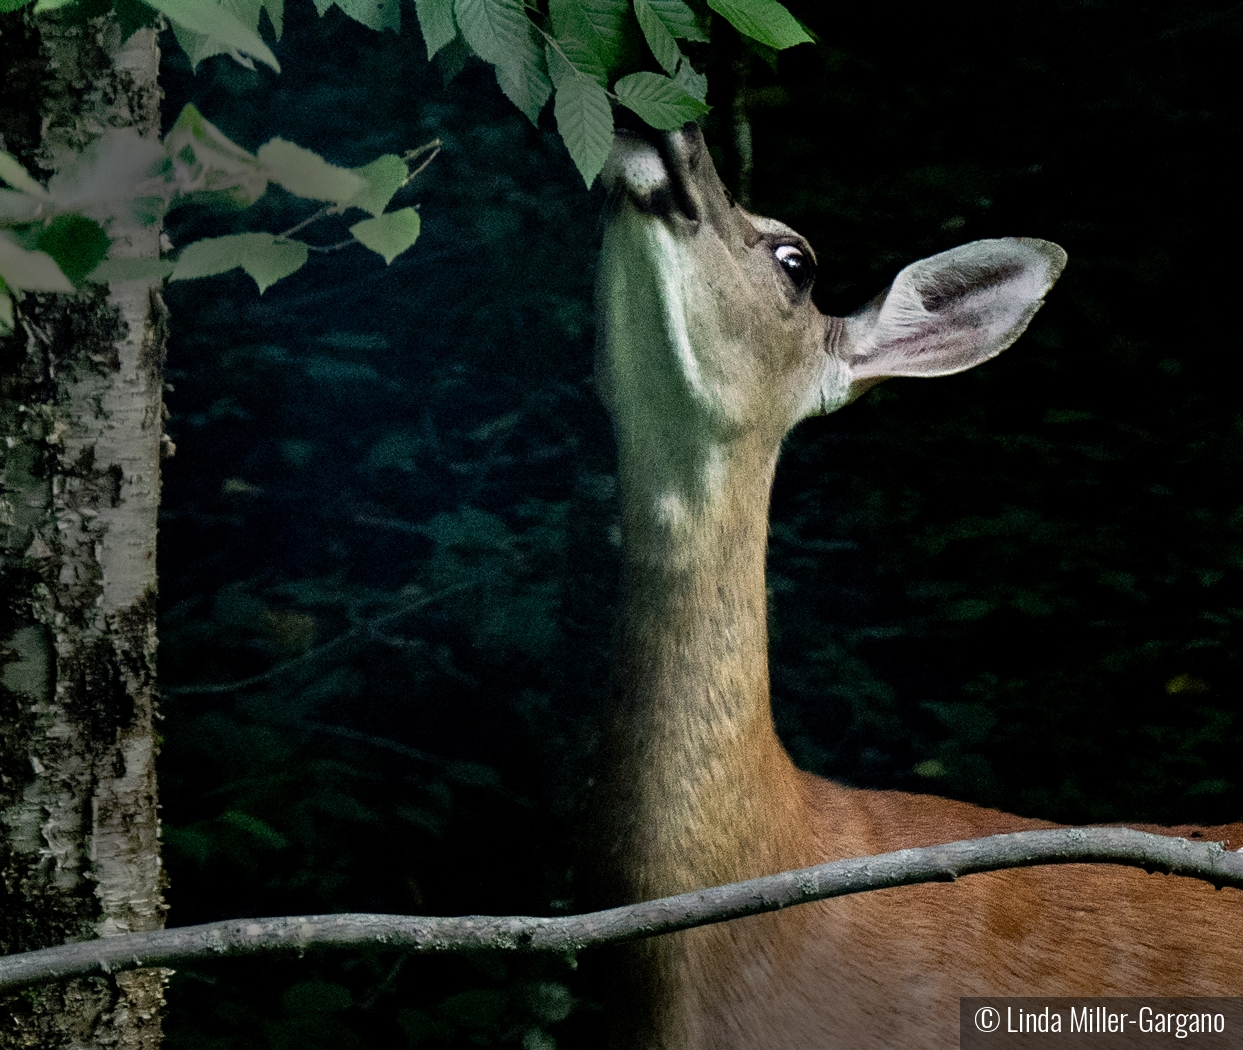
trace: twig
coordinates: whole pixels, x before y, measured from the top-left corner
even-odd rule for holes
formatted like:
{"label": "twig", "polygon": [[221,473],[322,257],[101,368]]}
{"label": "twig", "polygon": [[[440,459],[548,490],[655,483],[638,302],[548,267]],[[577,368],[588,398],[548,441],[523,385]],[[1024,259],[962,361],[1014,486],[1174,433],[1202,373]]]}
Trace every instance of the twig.
{"label": "twig", "polygon": [[339,214],[342,210],[338,205],[325,205],[308,217],[283,232],[274,235],[277,239],[284,240],[315,222],[330,215]]}
{"label": "twig", "polygon": [[[415,149],[407,151],[402,159],[408,165],[430,150],[431,154],[415,169],[409,172],[399,187],[399,190],[409,185],[420,173],[426,169],[439,153],[442,145],[440,139],[435,139]],[[349,205],[328,204],[283,232],[273,235],[278,241],[290,241],[296,233],[324,218],[342,213]],[[358,242],[353,237],[348,240],[326,246],[306,245],[310,251],[325,253],[340,250]]]}
{"label": "twig", "polygon": [[431,154],[416,168],[409,173],[402,184],[402,188],[408,185],[429,166],[441,150],[442,146],[441,140],[437,138],[413,150],[408,151],[403,158],[408,166],[424,153],[430,150]]}
{"label": "twig", "polygon": [[167,695],[206,695],[227,693],[262,684],[301,664],[318,658],[326,653],[367,632],[388,624],[443,598],[477,585],[482,580],[473,579],[448,587],[404,605],[392,613],[358,624],[330,641],[271,668],[267,671],[246,679],[226,683],[165,687],[160,691]]}
{"label": "twig", "polygon": [[842,861],[600,912],[561,917],[469,916],[452,918],[354,914],[238,919],[190,927],[104,938],[0,958],[0,991],[43,980],[163,965],[197,959],[321,948],[391,947],[419,953],[470,950],[575,952],[588,947],[629,941],[854,893],[931,882],[954,881],[970,874],[1043,864],[1112,863],[1201,879],[1217,885],[1243,888],[1243,852],[1229,852],[1218,843],[1204,843],[1117,828],[1069,829],[1021,832]]}
{"label": "twig", "polygon": [[350,239],[323,246],[307,244],[308,251],[323,253],[328,253],[338,251],[360,243],[352,237]]}

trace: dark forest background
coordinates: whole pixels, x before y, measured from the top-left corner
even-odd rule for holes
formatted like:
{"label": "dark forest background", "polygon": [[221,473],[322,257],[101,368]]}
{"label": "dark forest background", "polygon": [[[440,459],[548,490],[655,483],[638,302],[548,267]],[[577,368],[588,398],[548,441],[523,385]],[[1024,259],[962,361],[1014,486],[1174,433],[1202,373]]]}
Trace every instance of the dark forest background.
{"label": "dark forest background", "polygon": [[[887,383],[836,416],[804,423],[788,441],[774,492],[770,563],[774,698],[780,732],[799,764],[855,784],[932,792],[1066,822],[1218,822],[1243,817],[1239,642],[1243,603],[1243,412],[1238,391],[1237,188],[1241,6],[1202,0],[1143,7],[1117,0],[827,4],[790,4],[822,40],[768,61],[720,35],[711,47],[708,137],[736,177],[730,114],[740,93],[754,133],[753,207],[807,233],[820,254],[819,305],[842,314],[872,298],[906,262],[975,238],[1015,234],[1053,239],[1069,250],[1070,266],[1026,336],[998,360],[957,378]],[[362,248],[322,257],[260,297],[244,275],[170,285],[169,431],[179,451],[166,465],[161,534],[162,791],[173,925],[237,916],[335,911],[548,913],[575,909],[573,827],[591,780],[618,568],[612,439],[591,387],[592,285],[601,191],[587,194],[555,134],[533,127],[501,96],[487,67],[470,65],[447,87],[425,57],[410,7],[402,36],[379,35],[303,2],[290,4],[278,78],[217,57],[193,72],[169,40],[164,78],[169,121],[187,100],[250,150],[277,133],[349,166],[441,138],[444,150],[399,202],[420,205],[424,235],[388,268]],[[593,993],[567,959],[408,958],[382,952],[192,966],[173,978],[168,1045],[181,1050],[600,1045]],[[275,188],[245,221],[279,231],[306,216]],[[241,227],[186,210],[169,227],[174,243]]]}

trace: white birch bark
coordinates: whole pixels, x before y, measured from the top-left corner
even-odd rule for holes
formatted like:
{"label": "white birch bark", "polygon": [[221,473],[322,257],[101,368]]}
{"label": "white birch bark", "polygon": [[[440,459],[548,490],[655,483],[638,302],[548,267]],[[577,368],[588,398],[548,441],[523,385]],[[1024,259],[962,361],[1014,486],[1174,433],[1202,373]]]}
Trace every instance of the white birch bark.
{"label": "white birch bark", "polygon": [[[129,282],[106,289],[89,286],[76,296],[26,296],[15,334],[0,344],[0,828],[0,950],[7,952],[163,927],[154,759],[155,555],[166,315],[157,291],[147,283]],[[159,133],[158,46],[154,29],[142,29],[125,41],[112,15],[75,25],[51,15],[33,18],[27,10],[3,18],[9,101],[0,110],[1,144],[35,171],[49,176],[93,139],[136,127],[145,137]],[[151,969],[57,983],[0,1001],[0,1047],[116,1047],[154,1050],[159,1044],[164,971]],[[159,227],[110,225],[114,256],[155,257],[159,250]]]}

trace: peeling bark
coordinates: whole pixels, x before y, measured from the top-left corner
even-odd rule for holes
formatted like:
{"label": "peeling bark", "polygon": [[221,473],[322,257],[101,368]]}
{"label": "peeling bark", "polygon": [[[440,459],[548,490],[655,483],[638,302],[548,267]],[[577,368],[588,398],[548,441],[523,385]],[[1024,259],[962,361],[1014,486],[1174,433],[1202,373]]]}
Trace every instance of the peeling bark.
{"label": "peeling bark", "polygon": [[[166,312],[155,287],[128,281],[107,290],[91,285],[75,296],[26,296],[15,334],[0,343],[0,847],[0,953],[163,927],[155,769],[155,558]],[[0,145],[47,176],[91,140],[126,129],[159,134],[158,46],[155,30],[143,29],[124,41],[113,15],[77,24],[53,15],[34,18],[27,12],[0,16],[0,56],[7,82],[0,108]],[[151,1050],[159,1046],[165,970],[146,969],[46,985],[0,1000],[0,1048],[118,1047]],[[156,257],[159,249],[159,228],[113,224],[114,256]]]}

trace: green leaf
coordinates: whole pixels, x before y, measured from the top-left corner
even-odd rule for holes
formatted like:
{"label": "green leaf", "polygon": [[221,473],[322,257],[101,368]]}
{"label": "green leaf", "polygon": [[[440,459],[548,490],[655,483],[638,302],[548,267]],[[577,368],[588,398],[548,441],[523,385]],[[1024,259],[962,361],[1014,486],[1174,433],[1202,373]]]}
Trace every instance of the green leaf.
{"label": "green leaf", "polygon": [[671,76],[676,72],[681,58],[681,53],[673,36],[663,22],[652,9],[647,0],[633,0],[635,13],[641,29],[650,49],[660,65]]}
{"label": "green leaf", "polygon": [[173,272],[175,264],[170,260],[151,258],[125,258],[121,259],[105,259],[85,276],[85,280],[100,283],[112,283],[130,281],[142,281],[154,283],[167,277]]}
{"label": "green leaf", "polygon": [[191,201],[236,208],[248,207],[263,195],[268,185],[268,177],[263,167],[256,158],[227,138],[191,104],[187,104],[165,137],[164,146],[173,163],[174,185],[183,202]]}
{"label": "green leaf", "polygon": [[[174,23],[173,30],[175,38],[195,69],[204,60],[219,54],[227,54],[240,64],[250,69],[254,68],[253,61],[235,48],[208,34],[194,31],[182,25]],[[217,0],[221,8],[237,18],[242,24],[257,35],[261,11],[264,5],[263,0]]]}
{"label": "green leaf", "polygon": [[366,182],[365,188],[348,202],[348,206],[362,209],[375,216],[382,214],[394,194],[402,187],[408,175],[408,169],[405,161],[396,155],[387,154],[366,165],[352,170]]}
{"label": "green leaf", "polygon": [[390,29],[397,34],[400,30],[400,11],[399,0],[336,0],[337,6],[351,18],[376,31]]}
{"label": "green leaf", "polygon": [[426,46],[429,61],[433,58],[440,49],[451,42],[457,34],[457,28],[453,15],[453,0],[415,0],[416,13]]}
{"label": "green leaf", "polygon": [[708,38],[701,28],[692,10],[681,0],[645,0],[645,4],[675,38],[702,42],[706,42]]}
{"label": "green leaf", "polygon": [[529,22],[521,0],[454,0],[454,11],[457,23],[468,45],[484,60],[495,65],[506,60],[510,52],[519,49],[521,40],[529,33]]}
{"label": "green leaf", "polygon": [[308,247],[300,242],[278,241],[274,235],[266,233],[248,233],[200,240],[187,245],[176,262],[169,279],[175,281],[219,274],[240,267],[256,281],[261,295],[272,284],[302,267],[308,258]]}
{"label": "green leaf", "polygon": [[[37,0],[34,10],[36,14],[52,10],[56,10],[74,4],[78,0]],[[17,7],[24,6],[19,1]]]}
{"label": "green leaf", "polygon": [[674,82],[684,89],[688,94],[702,102],[706,100],[707,89],[708,85],[706,76],[695,71],[684,55],[676,73],[673,78]]}
{"label": "green leaf", "polygon": [[483,59],[494,65],[498,83],[505,94],[534,124],[553,87],[545,71],[543,51],[535,41],[533,29],[521,0],[454,0],[454,11],[457,23],[467,44]]}
{"label": "green leaf", "polygon": [[554,54],[561,65],[567,65],[590,78],[603,88],[607,87],[608,77],[606,68],[594,50],[577,38],[570,36],[555,37],[555,48],[552,43],[547,45],[547,58],[549,70],[555,86],[558,78],[554,69]]}
{"label": "green leaf", "polygon": [[[596,57],[596,61],[607,71],[612,69],[619,60],[624,41],[625,23],[629,10],[629,0],[550,0],[549,8],[555,36],[559,42],[575,41],[579,46],[589,49]],[[579,68],[587,72],[587,65],[580,63],[579,58],[568,49],[563,47],[571,61]]]}
{"label": "green leaf", "polygon": [[544,66],[543,52],[534,40],[529,38],[518,60],[496,66],[497,82],[506,96],[522,111],[533,124],[537,124],[539,115],[552,93],[552,85]]}
{"label": "green leaf", "polygon": [[709,7],[730,22],[740,33],[753,38],[770,47],[780,50],[803,43],[811,43],[811,39],[785,7],[776,0],[707,0]]}
{"label": "green leaf", "polygon": [[[31,0],[0,0],[0,13],[15,11],[31,2]],[[0,311],[4,305],[0,302]],[[10,316],[10,330],[11,328],[11,314]]]}
{"label": "green leaf", "polygon": [[262,145],[255,156],[264,168],[269,178],[296,195],[313,200],[322,200],[344,205],[367,188],[366,180],[350,170],[332,165],[317,154],[277,137]]}
{"label": "green leaf", "polygon": [[612,145],[614,128],[611,108],[607,92],[592,78],[580,74],[549,46],[548,61],[556,88],[555,111],[558,129],[577,168],[590,189],[605,162]]}
{"label": "green leaf", "polygon": [[443,86],[447,87],[463,69],[471,56],[471,51],[459,34],[437,53],[436,62],[440,72]]}
{"label": "green leaf", "polygon": [[149,4],[167,16],[174,25],[217,40],[225,49],[251,55],[279,72],[280,68],[278,61],[259,36],[257,30],[249,27],[232,12],[220,4],[204,0],[148,0]]}
{"label": "green leaf", "polygon": [[10,154],[0,150],[0,179],[22,193],[45,200],[49,197],[45,188],[27,172],[17,159]]}
{"label": "green leaf", "polygon": [[128,40],[139,28],[155,28],[159,17],[156,11],[141,0],[111,0],[111,5],[119,26],[122,40]]}
{"label": "green leaf", "polygon": [[0,225],[9,227],[36,221],[43,210],[43,202],[35,197],[14,190],[0,189]]}
{"label": "green leaf", "polygon": [[420,233],[420,218],[418,212],[411,208],[405,208],[364,220],[350,227],[351,234],[366,247],[384,257],[386,264],[391,264],[392,260],[414,244]]}
{"label": "green leaf", "polygon": [[64,214],[56,217],[45,226],[39,229],[34,247],[49,254],[55,261],[63,274],[76,285],[106,257],[112,242],[100,224],[81,215],[73,214]]}
{"label": "green leaf", "polygon": [[73,285],[61,271],[52,256],[42,251],[33,251],[25,249],[6,233],[0,231],[0,277],[8,287],[16,291],[50,292],[68,294],[75,290]]}
{"label": "green leaf", "polygon": [[674,130],[708,111],[708,107],[669,78],[648,72],[639,72],[619,79],[613,87],[620,102],[639,116],[650,125],[661,130]]}
{"label": "green leaf", "polygon": [[284,0],[263,0],[263,5],[267,12],[273,28],[275,39],[280,40],[283,34]]}

